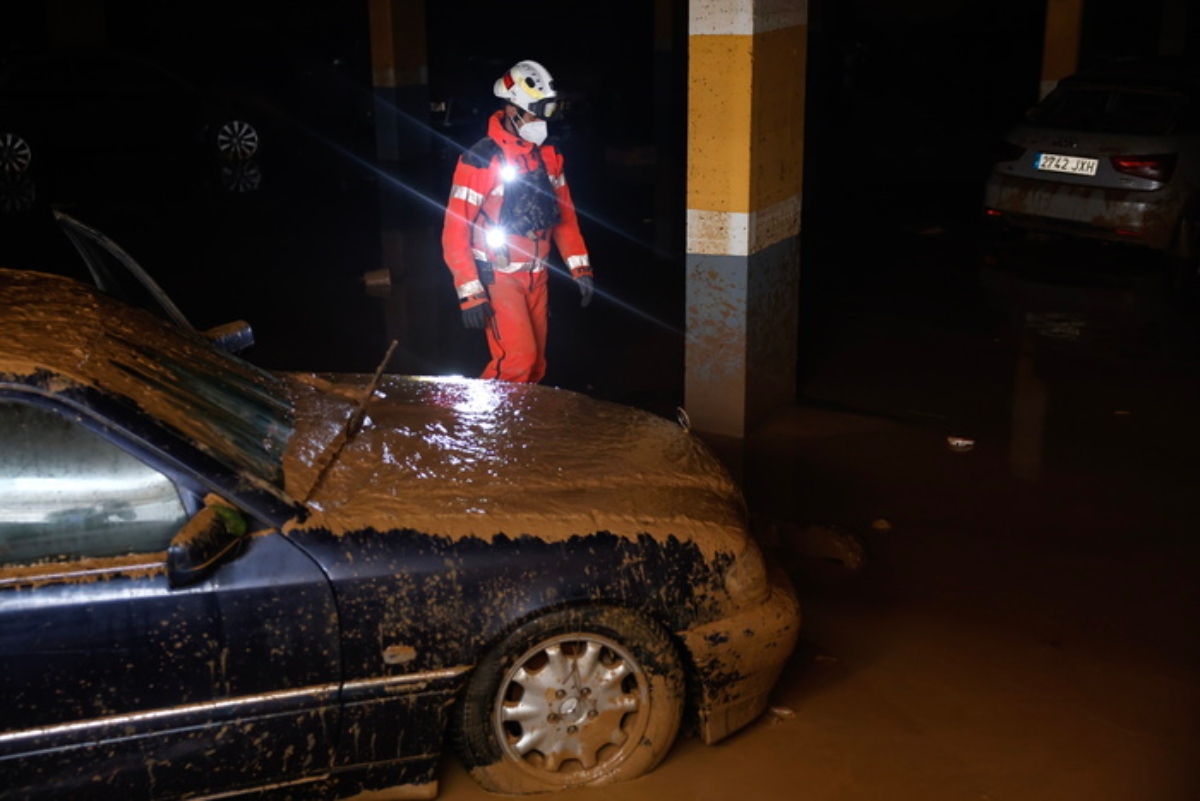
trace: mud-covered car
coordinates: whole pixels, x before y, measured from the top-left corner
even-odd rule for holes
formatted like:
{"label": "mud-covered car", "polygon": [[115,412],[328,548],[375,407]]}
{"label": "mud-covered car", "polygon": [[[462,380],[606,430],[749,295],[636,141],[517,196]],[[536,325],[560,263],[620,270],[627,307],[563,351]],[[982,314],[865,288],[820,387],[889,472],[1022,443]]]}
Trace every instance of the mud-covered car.
{"label": "mud-covered car", "polygon": [[268,373],[190,331],[65,277],[0,269],[0,698],[0,798],[222,797],[266,789],[292,796],[341,797],[388,789],[407,799],[434,797],[443,743],[452,741],[473,776],[490,790],[519,793],[609,782],[646,773],[664,758],[682,722],[711,744],[758,717],[798,635],[799,607],[785,579],[768,575],[734,483],[701,443],[672,421],[553,388],[450,378]]}

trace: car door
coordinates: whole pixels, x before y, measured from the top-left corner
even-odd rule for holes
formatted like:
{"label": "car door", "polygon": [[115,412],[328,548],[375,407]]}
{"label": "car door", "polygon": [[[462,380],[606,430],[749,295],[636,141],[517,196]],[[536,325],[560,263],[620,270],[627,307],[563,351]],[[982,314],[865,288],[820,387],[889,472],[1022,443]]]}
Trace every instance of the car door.
{"label": "car door", "polygon": [[310,558],[273,531],[246,534],[239,551],[198,582],[173,587],[166,566],[167,544],[201,507],[186,475],[156,468],[153,456],[107,431],[102,437],[87,417],[0,396],[0,697],[6,702],[0,721],[0,798],[57,798],[172,797],[184,793],[212,793],[269,783],[277,786],[319,778],[328,771],[338,720],[336,708],[340,672],[336,612],[329,584]]}

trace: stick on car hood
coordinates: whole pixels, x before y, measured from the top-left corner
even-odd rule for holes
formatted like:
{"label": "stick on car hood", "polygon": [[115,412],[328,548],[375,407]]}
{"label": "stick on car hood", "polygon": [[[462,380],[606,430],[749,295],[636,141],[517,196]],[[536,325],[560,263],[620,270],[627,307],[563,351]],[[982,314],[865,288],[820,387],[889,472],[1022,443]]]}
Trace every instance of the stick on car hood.
{"label": "stick on car hood", "polygon": [[327,471],[335,462],[344,446],[356,435],[364,417],[366,405],[371,399],[378,386],[384,371],[397,345],[397,339],[392,341],[383,359],[378,366],[371,380],[361,395],[353,411],[345,421],[333,447],[326,450],[322,455],[320,466],[310,485],[302,497],[306,503],[319,488]]}
{"label": "stick on car hood", "polygon": [[[739,551],[746,523],[742,497],[726,471],[701,442],[673,423],[645,412],[553,388],[469,379],[383,377],[367,406],[359,432],[342,448],[309,498],[310,515],[303,525],[334,531],[413,529],[444,536],[532,535],[555,540],[599,530],[632,537],[642,533],[693,539],[707,550]],[[284,463],[289,492],[298,487],[303,498],[335,433],[367,377],[308,377],[304,382],[315,391],[301,394],[297,409],[297,429]]]}

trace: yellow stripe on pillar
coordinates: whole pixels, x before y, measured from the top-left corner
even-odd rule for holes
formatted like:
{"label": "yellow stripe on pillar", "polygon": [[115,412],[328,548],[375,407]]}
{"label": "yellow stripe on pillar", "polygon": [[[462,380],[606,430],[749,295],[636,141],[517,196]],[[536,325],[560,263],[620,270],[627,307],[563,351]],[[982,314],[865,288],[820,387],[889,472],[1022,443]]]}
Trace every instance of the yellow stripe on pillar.
{"label": "yellow stripe on pillar", "polygon": [[1085,0],[1047,0],[1046,11],[1040,96],[1044,97],[1055,88],[1059,80],[1074,72],[1077,68],[1081,42],[1083,13]]}
{"label": "yellow stripe on pillar", "polygon": [[728,212],[750,212],[750,161],[748,157],[752,131],[753,36],[691,36],[689,47],[689,151],[687,201],[689,208]]}

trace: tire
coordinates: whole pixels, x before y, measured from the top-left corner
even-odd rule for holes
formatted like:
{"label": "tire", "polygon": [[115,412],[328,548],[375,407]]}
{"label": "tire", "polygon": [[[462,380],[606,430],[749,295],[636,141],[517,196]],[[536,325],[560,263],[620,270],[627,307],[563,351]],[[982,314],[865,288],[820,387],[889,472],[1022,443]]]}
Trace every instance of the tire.
{"label": "tire", "polygon": [[626,609],[590,607],[557,611],[522,625],[488,654],[476,668],[455,713],[454,734],[459,753],[474,779],[488,791],[525,794],[628,780],[651,771],[665,756],[679,731],[685,696],[683,672],[677,651],[664,630]]}

